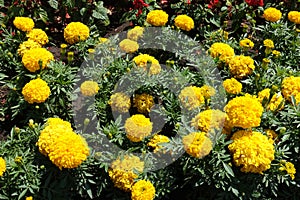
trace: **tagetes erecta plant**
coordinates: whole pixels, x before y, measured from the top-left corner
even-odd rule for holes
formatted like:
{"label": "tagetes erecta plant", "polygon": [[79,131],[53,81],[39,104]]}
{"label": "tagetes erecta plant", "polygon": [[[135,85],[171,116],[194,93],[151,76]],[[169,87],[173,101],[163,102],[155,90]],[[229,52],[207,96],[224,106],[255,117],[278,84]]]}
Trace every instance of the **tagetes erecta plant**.
{"label": "tagetes erecta plant", "polygon": [[131,200],[153,200],[155,197],[155,188],[151,182],[149,181],[143,180],[139,180],[139,181],[135,183],[132,187],[131,194]]}
{"label": "tagetes erecta plant", "polygon": [[35,72],[39,70],[44,69],[46,68],[50,61],[54,60],[54,57],[52,53],[46,49],[44,48],[32,48],[24,53],[22,58],[22,62],[24,66],[27,70],[31,72]]}
{"label": "tagetes erecta plant", "polygon": [[84,24],[80,22],[70,22],[72,23],[68,24],[64,30],[64,38],[66,42],[70,44],[74,44],[78,42],[86,40],[89,37],[90,33],[89,27]]}
{"label": "tagetes erecta plant", "polygon": [[175,25],[175,26],[183,30],[188,31],[192,30],[194,27],[194,22],[192,18],[186,15],[179,15],[174,19]]}
{"label": "tagetes erecta plant", "polygon": [[5,162],[4,158],[0,157],[0,177],[3,176],[3,175],[6,170],[6,160]]}
{"label": "tagetes erecta plant", "polygon": [[[146,70],[149,70],[150,75],[156,74],[160,73],[161,69],[161,67],[158,60],[154,58],[154,57],[147,54],[141,54],[133,58],[134,63],[139,67],[140,67]],[[149,69],[147,69],[148,65],[149,62]]]}
{"label": "tagetes erecta plant", "polygon": [[80,89],[81,93],[85,96],[94,96],[99,90],[100,89],[98,83],[94,81],[88,80],[89,81],[85,81],[81,84]]}
{"label": "tagetes erecta plant", "polygon": [[152,123],[148,117],[147,119],[144,115],[140,114],[135,114],[126,120],[125,125],[125,129],[127,138],[131,141],[134,142],[140,142],[146,137],[150,135],[152,131]]}
{"label": "tagetes erecta plant", "polygon": [[28,40],[30,40],[34,41],[38,43],[42,46],[48,43],[49,41],[47,34],[41,29],[40,29],[34,28],[36,29],[32,29],[29,33],[27,33]]}
{"label": "tagetes erecta plant", "polygon": [[34,22],[31,18],[27,17],[15,17],[15,18],[13,22],[14,26],[18,29],[22,31],[27,32],[31,31],[34,27],[35,26]]}
{"label": "tagetes erecta plant", "polygon": [[154,10],[150,11],[147,15],[146,22],[154,26],[164,26],[168,21],[168,15],[165,11],[161,10]]}
{"label": "tagetes erecta plant", "polygon": [[47,83],[43,80],[39,78],[32,80],[23,87],[22,92],[23,95],[25,100],[26,101],[30,104],[37,103],[41,103],[45,102],[50,95],[51,91],[50,92],[50,88]]}
{"label": "tagetes erecta plant", "polygon": [[120,92],[118,92],[113,94],[112,94],[108,103],[111,107],[112,111],[121,113],[125,113],[129,111],[129,109],[131,106],[130,97],[124,93]]}

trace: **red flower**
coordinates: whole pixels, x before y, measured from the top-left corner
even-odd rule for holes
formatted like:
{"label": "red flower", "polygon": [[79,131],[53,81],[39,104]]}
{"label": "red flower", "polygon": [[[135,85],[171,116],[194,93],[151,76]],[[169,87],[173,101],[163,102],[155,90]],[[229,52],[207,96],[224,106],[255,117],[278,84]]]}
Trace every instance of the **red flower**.
{"label": "red flower", "polygon": [[246,3],[250,6],[263,6],[264,4],[263,0],[245,0]]}
{"label": "red flower", "polygon": [[219,2],[219,0],[211,0],[209,4],[208,3],[208,8],[211,9],[215,8],[218,4]]}
{"label": "red flower", "polygon": [[138,13],[135,15],[139,16],[142,12],[142,8],[144,7],[148,7],[150,5],[146,4],[143,0],[134,0],[133,3],[133,8],[138,10]]}

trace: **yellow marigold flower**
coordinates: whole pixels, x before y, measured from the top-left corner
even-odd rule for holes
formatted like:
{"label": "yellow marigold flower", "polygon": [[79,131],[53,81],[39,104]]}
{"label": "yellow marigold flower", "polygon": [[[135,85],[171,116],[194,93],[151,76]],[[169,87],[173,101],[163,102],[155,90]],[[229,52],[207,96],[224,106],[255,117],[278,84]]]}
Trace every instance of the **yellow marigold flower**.
{"label": "yellow marigold flower", "polygon": [[198,130],[200,130],[207,133],[212,129],[222,129],[224,125],[225,119],[227,117],[225,113],[219,110],[207,110],[200,112],[198,115],[193,118],[191,122],[191,126],[195,127]]}
{"label": "yellow marigold flower", "polygon": [[271,7],[270,7],[266,9],[265,8],[263,16],[266,20],[271,22],[275,22],[281,19],[282,15],[281,11],[275,8]]}
{"label": "yellow marigold flower", "polygon": [[170,139],[166,136],[158,134],[155,134],[150,140],[147,144],[147,146],[148,146],[154,149],[154,153],[158,152],[163,148],[162,144],[165,143],[171,142],[170,141]]}
{"label": "yellow marigold flower", "polygon": [[33,20],[31,18],[27,17],[15,17],[14,21],[13,22],[14,26],[18,29],[25,32],[28,32],[32,30],[34,26],[35,25]]}
{"label": "yellow marigold flower", "polygon": [[109,41],[109,39],[104,37],[100,37],[99,40],[100,43],[105,43]]}
{"label": "yellow marigold flower", "polygon": [[229,68],[230,72],[235,78],[239,78],[240,79],[246,77],[246,76],[251,74],[255,68],[254,64],[254,60],[249,56],[239,55],[240,56],[235,56],[230,60],[229,64]]}
{"label": "yellow marigold flower", "polygon": [[146,22],[154,26],[164,26],[168,21],[168,15],[165,11],[161,10],[154,10],[150,11],[147,15]]}
{"label": "yellow marigold flower", "polygon": [[143,180],[139,180],[139,181],[135,183],[132,187],[131,194],[131,200],[153,200],[155,197],[155,188],[150,181]]}
{"label": "yellow marigold flower", "polygon": [[144,28],[139,26],[135,26],[135,27],[127,32],[127,38],[131,40],[136,41],[143,36],[144,30]]}
{"label": "yellow marigold flower", "polygon": [[143,94],[139,94],[135,95],[135,97],[133,99],[134,107],[136,107],[138,111],[139,112],[145,114],[149,113],[151,108],[154,104],[154,100],[152,96],[148,94],[144,93]]}
{"label": "yellow marigold flower", "polygon": [[233,154],[233,161],[236,166],[241,167],[241,171],[244,172],[258,173],[262,174],[262,173],[270,168],[270,163],[274,160],[274,156],[275,150],[274,151],[273,141],[268,139],[268,137],[259,132],[241,130],[234,133],[232,137],[233,142],[228,146],[229,151]]}
{"label": "yellow marigold flower", "polygon": [[281,52],[276,50],[273,50],[272,53],[273,55],[274,53],[275,57],[279,57],[281,54]]}
{"label": "yellow marigold flower", "polygon": [[80,89],[81,93],[85,96],[92,96],[96,94],[97,94],[98,90],[99,92],[99,87],[97,82],[93,81],[85,81],[81,84]]}
{"label": "yellow marigold flower", "polygon": [[194,28],[194,22],[192,18],[184,14],[183,15],[179,15],[175,17],[174,22],[175,20],[175,26],[183,30],[188,31],[189,31]]}
{"label": "yellow marigold flower", "polygon": [[130,101],[130,97],[125,94],[126,93],[119,92],[112,95],[111,96],[109,102],[108,102],[112,109],[112,111],[114,111],[122,113],[128,112],[129,109],[131,105]]}
{"label": "yellow marigold flower", "polygon": [[272,91],[268,88],[267,88],[263,90],[258,93],[258,97],[257,97],[260,102],[262,103],[264,99],[269,100],[270,96],[270,91]]}
{"label": "yellow marigold flower", "polygon": [[139,47],[139,44],[135,41],[129,39],[126,39],[122,40],[119,44],[120,49],[125,52],[128,53],[133,53],[137,51]]}
{"label": "yellow marigold flower", "polygon": [[33,200],[33,197],[31,196],[28,197],[27,196],[25,200]]}
{"label": "yellow marigold flower", "polygon": [[240,46],[244,48],[248,48],[252,49],[254,46],[254,44],[250,39],[246,38],[244,39],[239,42]]}
{"label": "yellow marigold flower", "polygon": [[193,132],[183,137],[182,140],[184,147],[185,151],[190,155],[196,158],[202,158],[207,155],[209,154],[212,149],[212,144],[211,140],[207,137],[205,132]]}
{"label": "yellow marigold flower", "polygon": [[290,21],[296,24],[300,24],[300,12],[298,11],[291,11],[288,13],[288,17],[289,21]]}
{"label": "yellow marigold flower", "polygon": [[31,72],[36,72],[37,70],[44,69],[46,68],[48,63],[53,60],[54,60],[54,58],[53,54],[44,48],[34,48],[25,52],[22,58],[22,62],[26,69],[30,71]]}
{"label": "yellow marigold flower", "polygon": [[234,49],[227,44],[223,43],[215,43],[210,47],[209,51],[210,55],[214,58],[217,58],[222,62],[228,63],[230,59],[234,56]]}
{"label": "yellow marigold flower", "polygon": [[296,94],[295,98],[296,102],[296,106],[299,102],[300,104],[300,93]]}
{"label": "yellow marigold flower", "polygon": [[285,77],[282,82],[281,86],[281,90],[283,95],[286,100],[291,101],[291,96],[293,95],[295,98],[300,92],[300,77],[296,77],[293,76],[289,77]]}
{"label": "yellow marigold flower", "polygon": [[40,44],[40,45],[44,45],[48,43],[49,42],[47,34],[41,29],[34,29],[32,30],[28,33],[27,34],[28,40],[32,40]]}
{"label": "yellow marigold flower", "polygon": [[230,78],[232,79],[227,79],[223,82],[223,86],[225,89],[227,93],[232,94],[239,94],[242,90],[242,84],[234,78]]}
{"label": "yellow marigold flower", "polygon": [[141,54],[133,58],[133,60],[136,64],[136,65],[145,69],[146,71],[148,63],[148,62],[152,64],[151,65],[149,69],[149,72],[151,75],[160,73],[161,69],[161,67],[158,60],[154,58],[154,57],[147,54]]}
{"label": "yellow marigold flower", "polygon": [[284,161],[281,161],[280,167],[281,166],[279,169],[281,171],[286,171],[290,176],[292,180],[294,180],[296,172],[296,170],[293,163]]}
{"label": "yellow marigold flower", "polygon": [[17,163],[22,163],[23,160],[21,156],[17,156],[14,158],[14,162]]}
{"label": "yellow marigold flower", "polygon": [[[279,94],[274,94],[271,99],[268,105],[267,109],[272,110],[270,111],[280,110],[284,108],[284,99],[282,95],[280,94],[282,93],[277,93]],[[281,105],[279,108],[280,103]]]}
{"label": "yellow marigold flower", "polygon": [[46,100],[49,96],[51,92],[49,87],[47,83],[43,80],[39,78],[32,80],[23,87],[22,92],[23,95],[25,100],[26,101],[31,104],[36,103],[42,103],[46,101]]}
{"label": "yellow marigold flower", "polygon": [[200,88],[200,89],[202,93],[202,95],[205,96],[203,97],[207,99],[215,95],[216,94],[216,90],[212,87],[208,85],[205,85]]}
{"label": "yellow marigold flower", "polygon": [[273,41],[269,39],[265,39],[263,42],[264,46],[271,49],[274,48],[274,42]]}
{"label": "yellow marigold flower", "polygon": [[0,159],[0,177],[3,176],[3,175],[6,170],[6,162],[1,156]]}
{"label": "yellow marigold flower", "polygon": [[261,121],[261,116],[263,112],[263,107],[262,105],[257,98],[255,98],[248,94],[244,96],[240,97],[236,97],[228,102],[224,109],[228,116],[230,124],[234,127],[240,127],[245,129],[259,126]]}
{"label": "yellow marigold flower", "polygon": [[141,114],[135,114],[126,120],[125,125],[125,129],[127,138],[133,142],[139,142],[143,140],[143,139],[151,134],[152,130],[152,124],[150,121],[150,119]]}
{"label": "yellow marigold flower", "polygon": [[90,31],[88,27],[84,24],[80,22],[70,22],[72,23],[68,24],[64,30],[64,38],[67,43],[72,44],[77,43],[77,42],[86,40],[89,36],[90,33],[88,32]]}
{"label": "yellow marigold flower", "polygon": [[41,46],[40,44],[32,40],[28,40],[26,41],[25,41],[19,45],[19,47],[17,51],[20,56],[23,56],[28,50],[36,48],[40,48]]}
{"label": "yellow marigold flower", "polygon": [[183,88],[180,93],[179,95],[179,99],[183,106],[189,110],[191,110],[196,108],[204,104],[205,103],[205,99],[202,92],[201,88],[194,86],[186,86],[188,87]]}

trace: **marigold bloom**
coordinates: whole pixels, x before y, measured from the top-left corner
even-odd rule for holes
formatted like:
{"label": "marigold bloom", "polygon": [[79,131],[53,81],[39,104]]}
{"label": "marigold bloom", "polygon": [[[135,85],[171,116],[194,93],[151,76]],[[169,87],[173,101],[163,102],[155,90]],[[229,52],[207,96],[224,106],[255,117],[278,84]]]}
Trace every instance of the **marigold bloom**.
{"label": "marigold bloom", "polygon": [[33,200],[33,197],[31,196],[28,197],[27,196],[25,200]]}
{"label": "marigold bloom", "polygon": [[273,55],[274,53],[275,57],[279,57],[281,54],[281,52],[276,50],[273,50],[272,53]]}
{"label": "marigold bloom", "polygon": [[25,41],[19,45],[19,47],[17,51],[20,56],[23,56],[28,50],[36,48],[40,48],[41,46],[40,44],[32,40],[28,40],[26,41]]}
{"label": "marigold bloom", "polygon": [[154,10],[150,11],[147,15],[146,22],[154,26],[164,26],[168,21],[168,15],[165,11],[161,10]]}
{"label": "marigold bloom", "polygon": [[230,124],[234,127],[240,127],[245,129],[259,126],[261,121],[261,116],[263,112],[263,107],[257,98],[251,96],[251,95],[247,94],[244,96],[240,97],[236,97],[228,102],[224,109],[228,116]]}
{"label": "marigold bloom", "polygon": [[28,33],[27,34],[28,40],[32,40],[40,44],[40,45],[44,45],[48,43],[49,42],[47,34],[41,29],[34,29],[32,30]]}
{"label": "marigold bloom", "polygon": [[33,20],[31,18],[27,17],[15,17],[14,21],[13,22],[14,26],[18,29],[25,32],[28,32],[32,30],[34,26],[35,25]]}
{"label": "marigold bloom", "polygon": [[151,134],[152,130],[152,122],[150,122],[150,119],[141,114],[135,114],[126,120],[125,125],[125,129],[127,138],[133,142],[139,142],[143,140],[143,139]]}
{"label": "marigold bloom", "polygon": [[49,87],[47,83],[43,80],[39,78],[32,80],[24,86],[22,90],[22,94],[24,97],[25,101],[26,101],[31,104],[36,103],[42,103],[46,101],[49,96],[51,92]]}
{"label": "marigold bloom", "polygon": [[175,26],[183,30],[188,31],[189,31],[194,28],[194,22],[192,18],[186,15],[180,15],[176,16],[174,20],[175,22]]}
{"label": "marigold bloom", "polygon": [[155,188],[150,181],[143,180],[139,180],[139,181],[135,183],[132,187],[131,194],[131,200],[153,200],[155,197]]}
{"label": "marigold bloom", "polygon": [[273,144],[273,140],[269,140],[268,137],[259,132],[241,130],[234,133],[232,137],[233,142],[228,146],[229,151],[233,154],[233,161],[236,166],[241,167],[241,171],[244,172],[258,173],[262,174],[265,171],[270,168],[271,163],[274,159],[274,154],[275,152]]}
{"label": "marigold bloom", "polygon": [[244,48],[247,48],[252,49],[254,46],[254,44],[250,39],[246,38],[242,40],[239,42],[239,45]]}
{"label": "marigold bloom", "polygon": [[291,11],[288,13],[288,17],[289,21],[290,21],[296,24],[300,24],[300,12],[298,11]]}
{"label": "marigold bloom", "polygon": [[119,44],[120,49],[125,52],[128,53],[132,53],[136,52],[139,48],[139,44],[135,41],[129,39],[126,39],[122,40]]}
{"label": "marigold bloom", "polygon": [[85,81],[81,84],[80,89],[81,93],[85,96],[92,96],[96,94],[97,94],[98,90],[99,92],[99,87],[97,82],[93,81]]}
{"label": "marigold bloom", "polygon": [[144,30],[144,28],[139,26],[135,26],[135,27],[127,32],[127,38],[131,40],[136,41],[143,36]]}
{"label": "marigold bloom", "polygon": [[262,103],[264,99],[269,100],[270,96],[270,91],[272,91],[268,88],[267,88],[263,90],[258,93],[258,97],[257,97],[260,102]]}
{"label": "marigold bloom", "polygon": [[222,43],[214,43],[210,48],[209,50],[208,50],[210,54],[213,58],[217,58],[222,62],[228,63],[230,59],[234,56],[234,49],[229,46],[228,44]]}
{"label": "marigold bloom", "polygon": [[25,52],[22,58],[22,62],[26,69],[30,71],[31,72],[35,72],[38,70],[46,68],[48,63],[52,60],[54,60],[54,58],[53,54],[44,48],[34,48]]}
{"label": "marigold bloom", "polygon": [[[267,109],[272,110],[270,111],[280,110],[284,108],[284,99],[282,95],[280,94],[282,93],[277,93],[277,94],[275,93],[272,97],[267,107]],[[278,106],[281,105],[280,107]]]}
{"label": "marigold bloom", "polygon": [[265,47],[268,48],[272,49],[273,47],[274,49],[274,42],[273,41],[269,39],[265,39],[263,42]]}
{"label": "marigold bloom", "polygon": [[170,139],[166,136],[158,134],[155,134],[150,140],[147,144],[147,146],[148,146],[154,149],[154,153],[158,152],[163,148],[162,144],[165,143],[171,142],[170,141]]}
{"label": "marigold bloom", "polygon": [[183,106],[189,110],[195,109],[196,108],[204,104],[205,103],[205,99],[202,92],[201,88],[194,86],[186,86],[188,87],[183,88],[180,93],[179,95],[179,99]]}
{"label": "marigold bloom", "polygon": [[229,68],[230,72],[235,78],[239,78],[240,79],[246,77],[246,76],[251,74],[255,68],[254,64],[254,60],[249,56],[239,55],[240,56],[235,56],[230,60],[229,64]]}
{"label": "marigold bloom", "polygon": [[294,164],[290,162],[282,161],[281,162],[280,166],[282,166],[278,169],[281,171],[286,171],[290,176],[292,180],[294,180],[296,172],[296,170]]}
{"label": "marigold bloom", "polygon": [[143,94],[139,94],[135,95],[135,97],[133,99],[134,107],[136,107],[138,111],[139,112],[145,114],[149,113],[151,108],[154,104],[154,100],[152,96],[148,94],[144,93]]}
{"label": "marigold bloom", "polygon": [[136,65],[145,69],[147,69],[148,62],[152,64],[151,65],[149,69],[149,72],[151,75],[160,73],[161,69],[161,67],[158,60],[154,58],[154,57],[147,54],[141,54],[133,58],[133,60],[136,64]]}
{"label": "marigold bloom", "polygon": [[204,98],[208,99],[215,95],[216,94],[216,90],[212,87],[208,85],[205,85],[200,88],[200,89]]}
{"label": "marigold bloom", "polygon": [[101,37],[97,40],[99,40],[99,43],[105,43],[109,41],[109,39],[104,37]]}
{"label": "marigold bloom", "polygon": [[90,33],[88,32],[90,31],[88,27],[84,24],[80,22],[70,22],[72,23],[68,24],[64,30],[64,38],[67,43],[72,44],[77,43],[77,42],[86,40],[89,36]]}
{"label": "marigold bloom", "polygon": [[127,94],[120,92],[114,93],[116,94],[111,95],[110,99],[108,103],[111,107],[112,111],[114,111],[122,113],[128,112],[129,109],[131,105],[130,101],[130,97],[126,95]]}
{"label": "marigold bloom", "polygon": [[1,156],[0,159],[0,177],[3,176],[3,175],[6,170],[6,162]]}
{"label": "marigold bloom", "polygon": [[182,140],[184,147],[185,151],[190,155],[196,158],[202,158],[209,154],[212,149],[212,144],[211,140],[207,137],[205,132],[193,132],[183,137]]}
{"label": "marigold bloom", "polygon": [[282,15],[281,11],[275,8],[271,7],[270,7],[266,9],[265,8],[263,16],[266,20],[271,22],[275,22],[281,19]]}
{"label": "marigold bloom", "polygon": [[291,101],[291,96],[297,97],[300,93],[300,77],[296,77],[292,76],[290,77],[285,77],[282,82],[281,86],[281,90],[283,95],[286,100]]}
{"label": "marigold bloom", "polygon": [[232,94],[239,94],[242,90],[242,84],[234,78],[230,78],[232,79],[227,79],[223,82],[223,86],[225,89],[227,93]]}

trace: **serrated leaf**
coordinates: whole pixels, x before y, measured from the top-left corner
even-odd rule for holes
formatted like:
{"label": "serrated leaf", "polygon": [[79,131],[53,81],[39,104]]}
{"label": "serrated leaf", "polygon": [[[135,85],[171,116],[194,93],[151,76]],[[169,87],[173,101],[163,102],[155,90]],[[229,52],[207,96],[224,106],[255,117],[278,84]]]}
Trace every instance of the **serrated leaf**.
{"label": "serrated leaf", "polygon": [[53,8],[56,9],[58,8],[58,1],[56,0],[48,0],[49,5]]}

